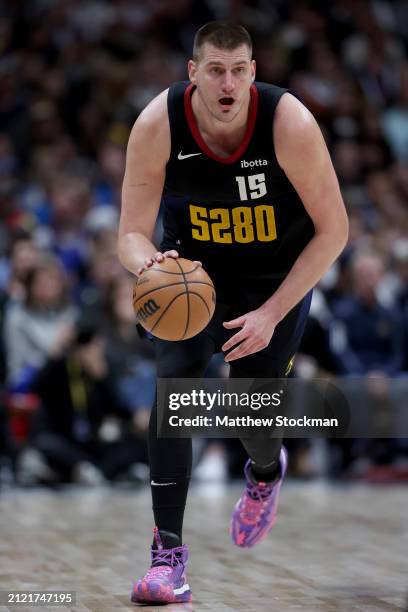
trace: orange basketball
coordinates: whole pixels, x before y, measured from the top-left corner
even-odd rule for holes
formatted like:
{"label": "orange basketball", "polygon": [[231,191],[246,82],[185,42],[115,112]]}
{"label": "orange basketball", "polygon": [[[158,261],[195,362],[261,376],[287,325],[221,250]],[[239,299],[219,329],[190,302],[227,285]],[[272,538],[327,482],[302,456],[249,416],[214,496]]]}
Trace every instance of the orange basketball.
{"label": "orange basketball", "polygon": [[138,323],[155,336],[162,339],[176,341],[191,338],[203,330],[211,319],[214,313],[216,297],[214,286],[210,278],[200,265],[183,258],[167,258],[161,263],[156,263],[141,274],[134,288],[133,297],[133,304]]}

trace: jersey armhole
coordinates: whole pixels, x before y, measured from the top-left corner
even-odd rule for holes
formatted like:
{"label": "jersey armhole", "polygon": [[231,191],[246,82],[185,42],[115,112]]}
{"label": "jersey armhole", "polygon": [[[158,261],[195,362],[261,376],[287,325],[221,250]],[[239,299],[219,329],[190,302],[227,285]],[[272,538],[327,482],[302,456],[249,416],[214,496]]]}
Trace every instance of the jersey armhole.
{"label": "jersey armhole", "polygon": [[[170,154],[168,162],[174,158],[174,144],[177,140],[177,134],[178,126],[181,125],[182,118],[180,118],[180,107],[184,111],[183,98],[185,89],[188,84],[189,83],[185,81],[172,84],[169,88],[167,99],[167,108],[170,132]],[[178,98],[182,99],[180,105]]]}

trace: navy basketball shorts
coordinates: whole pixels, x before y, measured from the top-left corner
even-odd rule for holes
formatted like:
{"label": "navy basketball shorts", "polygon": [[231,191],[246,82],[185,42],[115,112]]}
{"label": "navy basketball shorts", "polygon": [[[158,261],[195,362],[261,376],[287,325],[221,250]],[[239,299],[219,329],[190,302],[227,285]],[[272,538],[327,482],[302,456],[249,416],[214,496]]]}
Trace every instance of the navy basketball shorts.
{"label": "navy basketball shorts", "polygon": [[[231,320],[260,307],[270,296],[263,293],[246,292],[217,302],[213,318],[205,329],[194,338],[175,342],[154,338],[158,369],[157,376],[163,378],[201,378],[205,372],[213,354],[220,352],[223,344],[241,328],[228,330],[223,327],[223,322]],[[230,362],[230,378],[283,378],[289,374],[303,334],[312,298],[311,290],[286,316],[276,327],[269,345],[261,351]]]}

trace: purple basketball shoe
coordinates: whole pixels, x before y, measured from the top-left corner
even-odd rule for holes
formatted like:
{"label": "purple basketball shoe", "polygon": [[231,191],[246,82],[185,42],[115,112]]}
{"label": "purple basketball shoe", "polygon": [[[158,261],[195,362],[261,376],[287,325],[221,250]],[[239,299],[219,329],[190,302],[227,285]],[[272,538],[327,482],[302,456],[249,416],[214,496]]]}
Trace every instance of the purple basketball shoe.
{"label": "purple basketball shoe", "polygon": [[157,603],[183,603],[192,601],[191,591],[187,582],[185,570],[188,559],[188,550],[187,545],[164,548],[162,540],[171,544],[180,540],[176,535],[163,530],[159,531],[155,526],[154,531],[154,545],[151,549],[152,564],[146,574],[134,584],[131,596],[131,602],[148,604]]}
{"label": "purple basketball shoe", "polygon": [[280,490],[287,466],[287,454],[286,450],[283,446],[280,452],[280,472],[279,479],[271,483],[258,482],[255,484],[250,476],[250,469],[251,459],[247,461],[244,472],[247,482],[245,490],[235,507],[230,526],[230,531],[233,541],[237,546],[249,548],[253,546],[266,537],[276,520],[279,494]]}

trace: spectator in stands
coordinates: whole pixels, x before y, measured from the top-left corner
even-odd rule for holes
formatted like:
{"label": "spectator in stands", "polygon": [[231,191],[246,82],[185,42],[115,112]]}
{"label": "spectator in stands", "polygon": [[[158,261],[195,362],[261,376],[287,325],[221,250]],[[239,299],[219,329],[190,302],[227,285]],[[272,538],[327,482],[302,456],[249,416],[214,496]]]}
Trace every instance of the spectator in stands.
{"label": "spectator in stands", "polygon": [[26,280],[26,294],[23,303],[11,303],[6,310],[4,324],[5,344],[7,360],[7,382],[9,389],[13,392],[25,392],[29,390],[32,381],[36,373],[45,363],[50,353],[61,350],[70,337],[72,330],[72,325],[76,317],[76,310],[68,299],[66,279],[63,268],[56,259],[49,256],[45,258],[34,267],[29,273]]}
{"label": "spectator in stands", "polygon": [[394,306],[385,306],[380,303],[378,297],[379,286],[384,277],[384,264],[380,256],[376,252],[357,252],[352,260],[353,284],[352,290],[349,295],[338,301],[333,308],[334,318],[340,322],[344,335],[345,346],[337,349],[338,373],[349,375],[363,375],[376,374],[380,376],[392,376],[399,373],[402,369],[404,361],[404,340],[402,319],[399,309]]}
{"label": "spectator in stands", "polygon": [[[365,250],[356,253],[352,261],[352,290],[349,295],[336,303],[333,308],[334,320],[332,345],[336,353],[339,374],[352,377],[342,383],[353,412],[353,420],[362,439],[356,441],[350,457],[367,455],[368,462],[364,463],[364,468],[370,468],[370,461],[377,463],[390,463],[399,454],[406,455],[406,442],[398,440],[382,440],[382,436],[397,435],[406,429],[406,412],[404,408],[407,390],[407,381],[403,377],[391,382],[391,377],[400,377],[404,365],[405,331],[400,310],[396,305],[382,304],[379,298],[379,288],[384,276],[384,264],[380,254]],[[390,430],[384,435],[383,422],[389,423]],[[370,435],[370,440],[362,438]]]}
{"label": "spectator in stands", "polygon": [[23,231],[18,231],[11,238],[11,244],[9,245],[8,264],[4,272],[4,284],[2,288],[5,298],[20,302],[24,300],[26,292],[26,285],[28,276],[39,260],[40,255],[39,250],[31,235],[27,232]]}
{"label": "spectator in stands", "polygon": [[94,325],[86,323],[77,326],[71,345],[59,358],[49,358],[34,380],[32,389],[40,398],[42,403],[33,426],[31,443],[45,458],[60,479],[67,481],[73,480],[87,484],[100,484],[105,478],[112,479],[121,474],[133,464],[147,461],[146,444],[134,436],[131,427],[131,413],[124,408],[116,396],[113,375],[106,358],[104,341]]}

